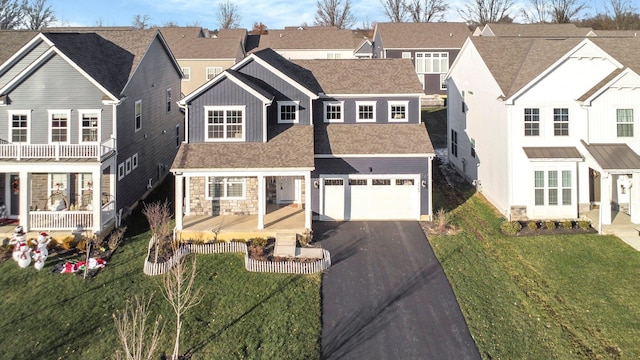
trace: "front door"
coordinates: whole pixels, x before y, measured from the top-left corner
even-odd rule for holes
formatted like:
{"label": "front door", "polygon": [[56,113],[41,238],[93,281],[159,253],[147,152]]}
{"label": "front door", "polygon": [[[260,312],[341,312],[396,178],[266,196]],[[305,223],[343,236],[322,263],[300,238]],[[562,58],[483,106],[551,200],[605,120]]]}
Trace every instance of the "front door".
{"label": "front door", "polygon": [[8,215],[11,216],[19,216],[19,178],[17,174],[9,174],[9,204],[7,204],[9,212]]}
{"label": "front door", "polygon": [[278,204],[288,204],[296,202],[296,182],[294,177],[278,177],[276,185],[277,187],[276,191],[277,201]]}

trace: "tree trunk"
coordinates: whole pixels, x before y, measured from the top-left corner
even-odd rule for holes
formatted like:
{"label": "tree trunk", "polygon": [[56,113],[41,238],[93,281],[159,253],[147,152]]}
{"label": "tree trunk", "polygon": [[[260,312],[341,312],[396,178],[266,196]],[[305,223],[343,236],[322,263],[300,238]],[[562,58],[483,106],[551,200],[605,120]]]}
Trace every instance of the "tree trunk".
{"label": "tree trunk", "polygon": [[178,315],[176,321],[176,336],[174,348],[173,353],[173,358],[174,360],[178,360],[179,358],[179,341],[181,330],[181,317],[182,316]]}

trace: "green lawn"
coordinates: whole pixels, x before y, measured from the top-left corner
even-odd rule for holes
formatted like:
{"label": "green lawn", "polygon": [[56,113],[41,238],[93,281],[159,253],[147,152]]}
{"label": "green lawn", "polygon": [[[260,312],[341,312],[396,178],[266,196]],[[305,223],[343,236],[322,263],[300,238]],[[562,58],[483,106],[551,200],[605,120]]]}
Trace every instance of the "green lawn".
{"label": "green lawn", "polygon": [[[138,218],[138,229],[118,249],[107,266],[94,279],[85,281],[81,276],[69,274],[53,274],[48,271],[56,262],[55,258],[48,258],[46,268],[39,272],[32,268],[21,269],[10,259],[0,264],[0,292],[2,299],[0,310],[0,351],[2,359],[108,359],[118,346],[112,315],[117,309],[124,309],[125,301],[136,295],[155,295],[151,308],[154,315],[160,313],[165,321],[164,334],[159,348],[160,352],[170,353],[173,348],[174,325],[172,312],[160,291],[160,277],[144,276],[142,270],[149,234],[140,230]],[[320,306],[320,274],[310,276],[252,273],[245,271],[243,257],[238,254],[219,254],[215,255],[197,255],[198,273],[195,285],[204,289],[201,303],[186,313],[181,340],[181,352],[189,352],[199,359],[308,359],[319,358],[321,329]]]}
{"label": "green lawn", "polygon": [[[430,241],[451,282],[472,334],[483,358],[490,359],[640,359],[640,254],[614,236],[584,235],[523,237],[506,237],[499,232],[500,218],[482,197],[451,193],[445,196],[452,210],[453,222],[463,230],[458,235],[430,236]],[[461,203],[451,206],[457,199]]]}

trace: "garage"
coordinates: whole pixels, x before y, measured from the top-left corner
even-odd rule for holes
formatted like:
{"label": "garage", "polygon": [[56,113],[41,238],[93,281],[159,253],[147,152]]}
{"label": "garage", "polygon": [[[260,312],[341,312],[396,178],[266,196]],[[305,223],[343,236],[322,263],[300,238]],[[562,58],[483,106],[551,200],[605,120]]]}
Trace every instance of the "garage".
{"label": "garage", "polygon": [[420,220],[420,175],[402,175],[386,175],[364,176],[360,175],[346,176],[324,176],[320,178],[320,220],[328,221],[333,220]]}

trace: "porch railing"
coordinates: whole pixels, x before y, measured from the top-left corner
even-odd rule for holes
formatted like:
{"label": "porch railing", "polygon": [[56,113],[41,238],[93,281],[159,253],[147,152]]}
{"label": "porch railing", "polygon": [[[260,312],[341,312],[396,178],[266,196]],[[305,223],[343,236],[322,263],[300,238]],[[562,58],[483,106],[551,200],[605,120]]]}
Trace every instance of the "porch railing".
{"label": "porch railing", "polygon": [[94,158],[98,160],[115,149],[115,141],[111,139],[101,144],[34,144],[12,143],[0,143],[0,158],[5,159],[12,158],[18,160],[23,159],[54,159],[56,160],[74,158],[73,159],[83,158],[88,159]]}
{"label": "porch railing", "polygon": [[101,209],[102,213],[101,215],[102,219],[102,224],[104,225],[108,223],[110,221],[115,218],[116,213],[115,206],[115,201],[110,201],[101,207],[103,208]]}
{"label": "porch railing", "polygon": [[65,230],[86,229],[93,229],[93,211],[29,211],[30,219],[30,230]]}

